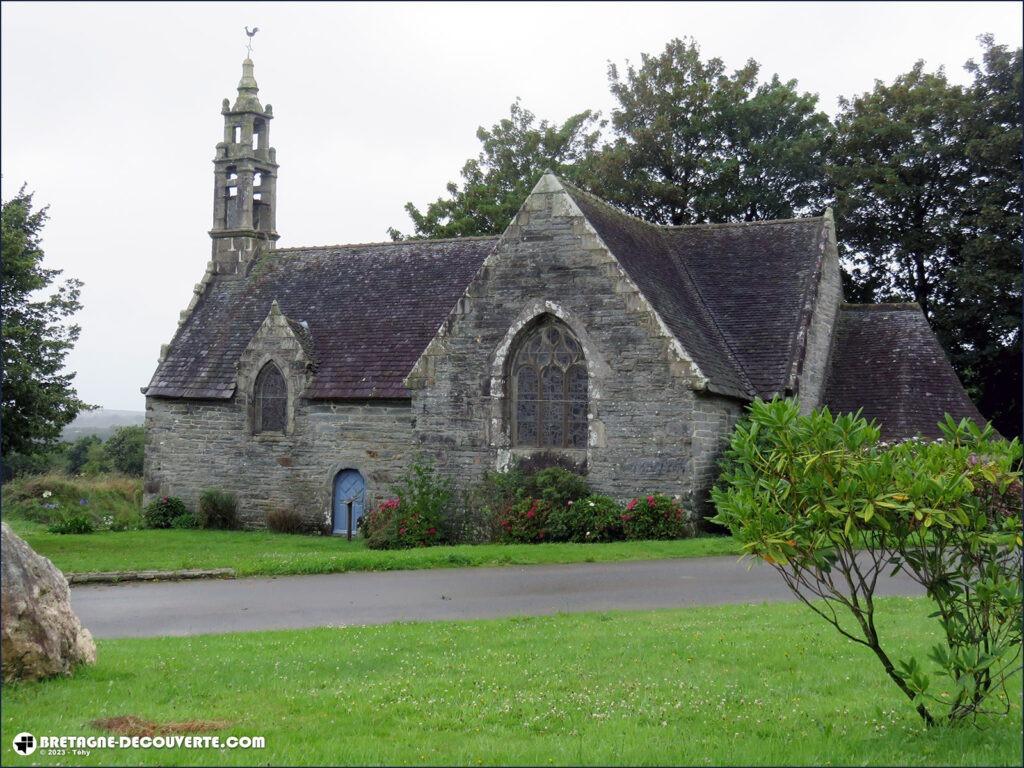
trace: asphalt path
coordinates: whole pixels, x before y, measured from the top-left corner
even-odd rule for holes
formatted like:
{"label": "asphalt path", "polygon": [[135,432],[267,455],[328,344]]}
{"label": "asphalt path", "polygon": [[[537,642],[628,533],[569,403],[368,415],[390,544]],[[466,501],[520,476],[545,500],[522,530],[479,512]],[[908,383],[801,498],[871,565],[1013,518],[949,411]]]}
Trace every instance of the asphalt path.
{"label": "asphalt path", "polygon": [[[292,628],[378,624],[399,621],[453,620],[588,611],[644,609],[795,600],[780,578],[768,565],[729,556],[613,563],[443,569],[193,581],[73,586],[72,606],[86,627],[99,638],[198,634]],[[903,575],[879,580],[878,595],[922,595],[922,589]]]}

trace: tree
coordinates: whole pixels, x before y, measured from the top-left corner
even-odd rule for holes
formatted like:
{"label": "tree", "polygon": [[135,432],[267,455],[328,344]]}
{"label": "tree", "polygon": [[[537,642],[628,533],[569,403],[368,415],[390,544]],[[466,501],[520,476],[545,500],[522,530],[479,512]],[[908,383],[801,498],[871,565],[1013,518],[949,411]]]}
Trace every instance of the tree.
{"label": "tree", "polygon": [[890,85],[877,81],[873,90],[851,100],[842,99],[829,167],[830,180],[836,192],[837,225],[850,280],[848,298],[863,301],[913,300],[920,304],[965,385],[1003,434],[1020,434],[1020,351],[1021,153],[1021,54],[993,44],[991,36],[981,38],[985,50],[982,65],[967,63],[976,80],[969,89],[949,84],[942,70],[926,72],[921,61]]}
{"label": "tree", "polygon": [[643,54],[639,68],[629,65],[622,76],[614,63],[608,69],[611,92],[619,103],[611,115],[615,138],[593,163],[585,180],[590,190],[649,222],[676,225],[707,222],[746,221],[789,217],[825,206],[824,153],[831,126],[826,115],[816,109],[817,96],[798,92],[796,80],[781,81],[776,74],[769,82],[758,85],[759,64],[752,59],[729,75],[721,58],[701,59],[699,46],[692,40],[673,39],[659,56]]}
{"label": "tree", "polygon": [[[592,153],[598,139],[597,116],[588,110],[574,115],[560,125],[543,119],[538,123],[533,113],[523,108],[518,99],[510,106],[510,116],[488,129],[480,126],[476,133],[483,147],[477,159],[469,159],[461,170],[462,186],[453,181],[447,184],[448,198],[439,198],[422,211],[410,202],[404,206],[415,226],[414,238],[444,238],[499,234],[505,229],[544,171],[551,170],[571,180],[576,174],[580,163]],[[404,239],[404,234],[391,227],[388,232],[394,240]]]}
{"label": "tree", "polygon": [[[72,383],[75,374],[63,372],[66,355],[77,340],[80,328],[65,321],[82,307],[78,301],[82,282],[68,278],[51,289],[62,270],[44,268],[42,264],[41,231],[47,217],[47,209],[33,210],[32,195],[23,186],[15,197],[2,203],[0,214],[0,246],[3,250],[0,272],[0,308],[2,312],[2,452],[5,456],[13,453],[32,454],[56,445],[63,427],[88,405],[79,399]],[[39,295],[50,288],[49,296]]]}
{"label": "tree", "polygon": [[88,435],[79,438],[69,445],[67,452],[67,461],[66,470],[69,475],[77,475],[82,473],[88,461],[92,447],[101,445],[102,441],[97,435]]}
{"label": "tree", "polygon": [[141,476],[143,472],[145,429],[140,424],[118,428],[103,446],[108,460],[115,470],[128,475]]}

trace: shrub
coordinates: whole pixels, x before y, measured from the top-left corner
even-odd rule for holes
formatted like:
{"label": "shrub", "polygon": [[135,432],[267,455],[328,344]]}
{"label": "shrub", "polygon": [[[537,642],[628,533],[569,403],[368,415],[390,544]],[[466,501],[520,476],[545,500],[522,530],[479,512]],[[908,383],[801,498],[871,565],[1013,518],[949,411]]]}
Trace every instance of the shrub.
{"label": "shrub", "polygon": [[318,527],[310,524],[306,518],[297,511],[292,509],[280,509],[271,511],[267,517],[267,525],[269,530],[276,533],[297,534],[306,534],[315,532]]}
{"label": "shrub", "polygon": [[169,527],[175,529],[194,529],[198,527],[198,522],[196,517],[192,512],[188,511],[183,514],[178,515],[172,519]]}
{"label": "shrub", "polygon": [[454,495],[451,480],[437,474],[432,464],[424,458],[417,458],[403,477],[392,489],[394,497],[377,504],[360,520],[360,528],[364,533],[368,548],[383,549],[405,548],[438,544],[441,540],[442,521],[451,514]]}
{"label": "shrub", "polygon": [[164,529],[172,527],[173,520],[181,516],[191,514],[182,500],[177,497],[165,496],[153,500],[144,510],[143,517],[146,527],[157,529]]}
{"label": "shrub", "polygon": [[553,508],[566,507],[570,501],[575,502],[590,495],[590,489],[585,479],[581,476],[560,467],[550,467],[526,477],[523,487],[523,496],[545,501]]}
{"label": "shrub", "polygon": [[367,547],[373,549],[396,549],[428,546],[439,543],[440,533],[436,519],[431,518],[419,511],[407,508],[404,502],[396,498],[392,498],[375,505],[359,522],[359,527],[366,540]]}
{"label": "shrub", "polygon": [[[895,685],[907,696],[927,725],[960,722],[981,712],[993,696],[1005,713],[1012,702],[1005,689],[1008,678],[1019,671],[1022,620],[1020,442],[1001,440],[988,425],[982,430],[966,419],[958,423],[946,416],[940,442],[908,441],[889,448],[879,443],[880,429],[856,413],[833,417],[827,408],[803,416],[793,401],[754,402],[732,436],[722,477],[711,493],[718,512],[715,520],[729,527],[746,552],[770,564],[799,598],[846,637],[872,650]],[[934,695],[922,664],[915,658],[894,661],[877,634],[874,592],[880,575],[901,570],[925,588],[943,628],[944,641],[928,654],[939,674],[948,678],[950,690]]]}
{"label": "shrub", "polygon": [[655,494],[644,497],[631,499],[621,516],[625,538],[629,540],[675,539],[687,537],[691,532],[686,513],[677,501],[663,494]]}
{"label": "shrub", "polygon": [[237,507],[236,497],[232,493],[218,489],[211,488],[202,491],[199,498],[198,511],[196,515],[199,527],[206,529],[233,530],[238,528]]}
{"label": "shrub", "polygon": [[442,539],[448,543],[482,543],[498,541],[502,538],[502,530],[498,522],[520,498],[525,477],[517,468],[502,472],[487,471],[479,481],[469,486],[462,495],[458,505],[451,505],[449,513],[442,519]]}
{"label": "shrub", "polygon": [[578,542],[605,542],[623,540],[624,534],[622,516],[624,512],[622,506],[607,496],[592,495],[567,504],[563,507],[552,507],[548,517],[548,526],[552,540]]}
{"label": "shrub", "polygon": [[87,534],[95,532],[96,528],[91,518],[85,514],[79,513],[71,513],[56,521],[50,524],[48,528],[49,532],[57,534]]}
{"label": "shrub", "polygon": [[530,498],[526,498],[518,501],[499,514],[498,525],[501,532],[500,541],[507,543],[538,543],[552,540],[548,527],[548,518],[552,507],[547,501]]}

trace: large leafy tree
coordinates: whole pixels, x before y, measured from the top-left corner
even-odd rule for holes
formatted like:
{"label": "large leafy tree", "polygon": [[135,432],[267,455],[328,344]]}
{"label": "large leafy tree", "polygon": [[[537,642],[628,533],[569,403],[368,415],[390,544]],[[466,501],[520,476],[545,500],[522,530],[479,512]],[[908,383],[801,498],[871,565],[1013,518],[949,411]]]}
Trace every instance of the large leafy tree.
{"label": "large leafy tree", "polygon": [[66,279],[57,283],[61,270],[44,268],[41,232],[47,217],[47,208],[34,210],[32,196],[23,186],[14,197],[2,203],[0,242],[2,249],[2,279],[0,283],[0,310],[2,314],[2,451],[4,458],[14,453],[33,454],[57,444],[63,427],[88,405],[79,399],[72,383],[75,374],[64,371],[65,358],[79,336],[79,327],[67,321],[79,308],[80,280]]}
{"label": "large leafy tree", "polygon": [[942,71],[926,72],[922,61],[888,85],[877,81],[872,91],[841,102],[829,172],[836,194],[839,233],[850,280],[848,298],[865,301],[908,300],[919,302],[965,384],[982,409],[1004,434],[1020,434],[1020,322],[1021,182],[1020,51],[1011,53],[985,36],[983,64],[968,63],[976,81],[968,88],[950,84]]}
{"label": "large leafy tree", "polygon": [[[478,158],[467,160],[461,171],[461,185],[453,181],[447,184],[448,196],[437,199],[422,211],[410,202],[404,206],[413,222],[416,238],[444,238],[496,234],[504,230],[544,171],[549,169],[568,178],[575,178],[580,162],[591,154],[598,139],[597,115],[589,111],[574,115],[561,124],[536,119],[533,113],[523,108],[518,99],[511,106],[509,116],[488,129],[480,126],[476,133],[483,146]],[[388,233],[396,240],[406,237],[392,227]]]}
{"label": "large leafy tree", "polygon": [[629,65],[622,74],[614,63],[609,65],[610,88],[619,105],[612,112],[613,141],[591,165],[588,187],[642,219],[672,225],[695,223],[786,218],[824,206],[824,154],[831,127],[826,115],[817,110],[817,96],[798,92],[796,80],[781,81],[777,75],[767,82],[758,84],[759,64],[752,60],[730,74],[720,58],[702,59],[696,41],[673,39],[658,56],[644,54],[638,67]]}

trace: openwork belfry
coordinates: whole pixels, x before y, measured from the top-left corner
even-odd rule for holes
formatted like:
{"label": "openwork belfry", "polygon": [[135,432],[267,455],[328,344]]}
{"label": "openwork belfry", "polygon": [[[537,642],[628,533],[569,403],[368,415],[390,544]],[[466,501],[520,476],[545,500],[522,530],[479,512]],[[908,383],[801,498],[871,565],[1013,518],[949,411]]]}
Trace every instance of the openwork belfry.
{"label": "openwork belfry", "polygon": [[257,377],[255,384],[254,413],[254,429],[256,433],[271,432],[285,432],[287,423],[287,410],[288,400],[286,383],[282,374],[276,365],[268,362],[262,369]]}
{"label": "openwork belfry", "polygon": [[385,497],[419,457],[428,458],[463,491],[488,471],[504,471],[519,461],[566,461],[585,470],[590,489],[624,502],[643,493],[677,496],[696,524],[709,512],[708,495],[732,429],[754,398],[795,397],[804,411],[827,404],[833,413],[857,411],[879,422],[884,438],[935,437],[944,414],[981,421],[917,305],[844,303],[834,215],[754,222],[659,227],[639,220],[548,172],[541,177],[503,234],[487,237],[277,248],[277,153],[270,144],[271,106],[261,102],[252,59],[245,58],[236,97],[220,106],[224,122],[214,158],[212,257],[183,256],[210,263],[161,358],[146,392],[145,501],[172,494],[195,506],[204,487],[234,492],[244,525],[261,529],[275,510],[299,509],[311,525],[337,532],[347,528],[351,482],[368,505]]}
{"label": "openwork belfry", "polygon": [[585,449],[587,440],[587,369],[581,346],[565,324],[552,317],[545,317],[521,342],[512,366],[515,443],[517,447]]}

